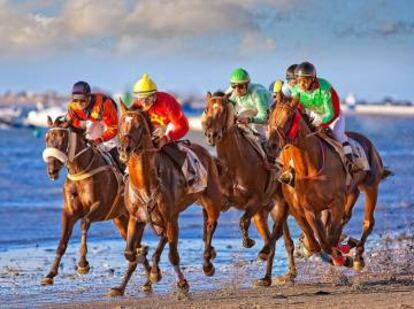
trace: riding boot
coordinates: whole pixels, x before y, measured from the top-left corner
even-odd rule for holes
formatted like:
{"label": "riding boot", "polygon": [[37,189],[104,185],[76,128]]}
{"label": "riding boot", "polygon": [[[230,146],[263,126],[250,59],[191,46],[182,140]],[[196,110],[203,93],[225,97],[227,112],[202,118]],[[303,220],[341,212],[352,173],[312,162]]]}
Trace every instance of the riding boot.
{"label": "riding boot", "polygon": [[354,156],[353,154],[351,144],[350,146],[349,142],[344,142],[343,145],[343,150],[346,158],[346,162],[345,162],[347,169],[350,173],[351,175],[359,170],[355,163]]}
{"label": "riding boot", "polygon": [[119,158],[119,154],[117,149],[118,148],[114,147],[109,152],[115,163],[121,172],[122,173],[124,174],[124,172],[126,169],[126,165],[124,163],[123,164]]}

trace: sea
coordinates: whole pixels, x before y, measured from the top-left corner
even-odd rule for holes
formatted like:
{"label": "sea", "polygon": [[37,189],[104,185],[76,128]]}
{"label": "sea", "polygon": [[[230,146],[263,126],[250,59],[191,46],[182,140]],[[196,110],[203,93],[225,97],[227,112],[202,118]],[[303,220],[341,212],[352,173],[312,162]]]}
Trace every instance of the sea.
{"label": "sea", "polygon": [[[77,275],[75,268],[80,244],[80,230],[77,224],[53,286],[40,287],[40,280],[49,270],[61,232],[61,215],[63,204],[62,187],[67,172],[61,173],[59,179],[53,182],[47,177],[46,166],[42,159],[42,152],[45,146],[44,137],[45,130],[40,132],[27,128],[2,128],[0,132],[0,306],[23,306],[28,303],[38,305],[47,304],[52,298],[66,304],[76,297],[85,301],[104,298],[110,286],[116,286],[120,281],[127,264],[123,256],[124,242],[111,221],[93,224],[89,230],[88,243],[88,258],[92,268],[88,275]],[[414,135],[413,117],[353,115],[346,118],[347,130],[359,132],[370,138],[381,154],[385,165],[394,172],[394,176],[381,183],[379,197],[375,215],[376,222],[374,230],[368,241],[368,247],[374,249],[378,239],[412,234],[414,226]],[[181,263],[192,290],[220,289],[224,286],[251,286],[252,281],[263,274],[263,265],[255,260],[263,243],[252,225],[249,230],[257,245],[250,249],[243,248],[238,222],[242,212],[233,209],[221,215],[213,242],[217,252],[215,261],[216,275],[208,279],[202,272],[203,243],[202,238],[202,211],[197,205],[193,205],[180,215],[179,249]],[[169,293],[175,289],[175,274],[168,261],[168,245],[160,262],[164,279],[154,287],[154,292]],[[361,232],[364,212],[362,193],[353,212],[352,219],[345,229],[346,234],[359,237]],[[126,291],[127,297],[146,297],[139,289],[139,285],[144,281],[142,268],[138,268]],[[286,271],[287,262],[282,240],[277,245],[277,253],[273,271],[275,276]],[[148,227],[144,236],[144,241],[153,251],[158,239]],[[203,133],[191,132],[188,139],[206,146]],[[293,219],[288,219],[294,238],[298,237],[299,231]]]}

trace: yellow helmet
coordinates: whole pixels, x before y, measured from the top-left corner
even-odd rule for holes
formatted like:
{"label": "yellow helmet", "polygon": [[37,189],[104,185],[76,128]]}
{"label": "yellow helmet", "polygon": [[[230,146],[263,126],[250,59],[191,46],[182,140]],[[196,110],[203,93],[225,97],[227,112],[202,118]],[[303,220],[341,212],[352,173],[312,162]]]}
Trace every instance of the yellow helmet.
{"label": "yellow helmet", "polygon": [[273,93],[278,93],[282,90],[283,82],[281,80],[277,80],[274,82]]}
{"label": "yellow helmet", "polygon": [[150,79],[148,74],[144,73],[141,79],[140,79],[134,84],[133,89],[134,94],[140,96],[147,96],[152,94],[156,92],[157,90],[157,86],[154,82],[154,81]]}

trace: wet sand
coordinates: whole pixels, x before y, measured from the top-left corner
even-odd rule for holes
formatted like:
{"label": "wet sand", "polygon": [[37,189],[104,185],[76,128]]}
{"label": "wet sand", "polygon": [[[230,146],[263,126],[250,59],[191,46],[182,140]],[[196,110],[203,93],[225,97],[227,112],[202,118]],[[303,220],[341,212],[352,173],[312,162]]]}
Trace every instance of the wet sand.
{"label": "wet sand", "polygon": [[[92,253],[98,255],[105,254],[106,258],[101,257],[90,274],[83,276],[78,275],[72,266],[64,266],[54,286],[40,287],[39,281],[44,270],[39,267],[30,270],[17,267],[19,259],[24,262],[25,254],[31,254],[32,261],[36,255],[35,249],[23,252],[16,258],[14,253],[1,258],[0,287],[5,287],[12,280],[14,287],[9,285],[7,293],[2,292],[1,307],[96,308],[271,308],[279,307],[310,308],[414,308],[414,237],[402,235],[394,238],[384,237],[377,241],[366,255],[366,267],[362,273],[356,273],[351,269],[334,267],[315,257],[308,259],[298,259],[298,278],[294,284],[278,285],[275,280],[271,288],[251,288],[253,281],[262,275],[264,265],[240,259],[225,268],[217,269],[216,274],[212,279],[201,276],[201,266],[184,270],[191,286],[191,291],[185,294],[175,289],[175,276],[169,264],[162,265],[163,277],[162,281],[154,287],[154,291],[149,294],[142,293],[139,288],[143,281],[140,270],[131,281],[126,292],[126,296],[114,298],[107,297],[108,289],[119,283],[126,264],[117,248],[101,247],[96,245],[91,248]],[[74,260],[77,252],[69,252],[70,260]]]}

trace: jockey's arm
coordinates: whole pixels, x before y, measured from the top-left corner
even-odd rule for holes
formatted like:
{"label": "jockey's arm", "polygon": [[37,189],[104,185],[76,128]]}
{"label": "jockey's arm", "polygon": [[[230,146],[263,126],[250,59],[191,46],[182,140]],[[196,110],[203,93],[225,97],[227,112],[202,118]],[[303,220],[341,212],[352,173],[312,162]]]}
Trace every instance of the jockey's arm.
{"label": "jockey's arm", "polygon": [[112,139],[117,135],[118,131],[118,112],[115,106],[111,101],[110,98],[106,99],[103,105],[104,111],[103,109],[102,120],[106,127],[105,131],[102,135],[102,139],[103,141],[107,141]]}
{"label": "jockey's arm", "polygon": [[189,124],[187,118],[182,111],[179,103],[175,101],[171,101],[169,105],[168,111],[168,115],[170,123],[167,125],[167,129],[166,133],[168,137],[172,140],[178,140],[184,137],[188,133],[189,129]]}
{"label": "jockey's arm", "polygon": [[266,93],[260,91],[256,91],[252,94],[252,98],[254,102],[254,104],[257,110],[257,112],[256,116],[252,117],[250,121],[250,123],[261,124],[266,124],[268,116],[269,104],[269,98],[266,94]]}
{"label": "jockey's arm", "polygon": [[320,116],[322,119],[322,123],[327,123],[331,121],[334,115],[334,109],[331,94],[330,88],[328,91],[323,91],[322,96],[322,108],[323,112]]}

